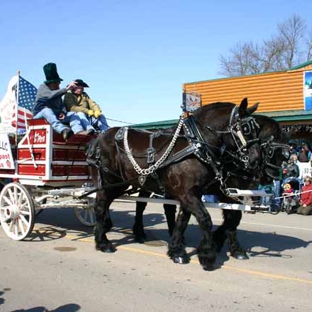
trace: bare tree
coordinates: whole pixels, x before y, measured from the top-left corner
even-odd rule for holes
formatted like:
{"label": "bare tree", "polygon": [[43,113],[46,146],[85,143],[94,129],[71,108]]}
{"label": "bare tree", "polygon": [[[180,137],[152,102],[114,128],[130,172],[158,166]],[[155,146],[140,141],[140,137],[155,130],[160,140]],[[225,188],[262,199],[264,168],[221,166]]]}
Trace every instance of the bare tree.
{"label": "bare tree", "polygon": [[252,42],[238,43],[234,48],[230,48],[228,56],[220,55],[220,74],[228,77],[254,74],[288,69],[311,59],[312,55],[312,28],[310,33],[306,32],[307,27],[305,21],[299,15],[294,15],[282,23],[277,25],[277,35],[265,40],[259,45]]}
{"label": "bare tree", "polygon": [[228,76],[238,76],[250,74],[254,73],[259,72],[260,68],[258,62],[259,55],[259,51],[258,47],[251,42],[247,43],[238,43],[235,47],[230,49],[230,56],[228,57],[221,55],[220,60],[223,71],[223,75]]}
{"label": "bare tree", "polygon": [[307,35],[307,38],[305,42],[306,46],[306,51],[307,49],[306,53],[307,57],[308,60],[312,59],[312,28],[311,28]]}
{"label": "bare tree", "polygon": [[290,68],[304,61],[302,57],[302,46],[304,38],[306,31],[306,23],[299,15],[295,15],[290,18],[285,21],[285,22],[278,25],[279,34],[281,38],[285,45],[284,51],[282,56],[282,60],[285,65],[285,69]]}

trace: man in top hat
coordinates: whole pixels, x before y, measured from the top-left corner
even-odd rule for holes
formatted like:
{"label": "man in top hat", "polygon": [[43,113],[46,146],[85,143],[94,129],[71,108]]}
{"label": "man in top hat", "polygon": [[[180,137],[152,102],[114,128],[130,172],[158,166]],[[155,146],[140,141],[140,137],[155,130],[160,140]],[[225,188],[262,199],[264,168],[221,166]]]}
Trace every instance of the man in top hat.
{"label": "man in top hat", "polygon": [[[93,133],[94,129],[89,122],[84,114],[71,112],[67,114],[61,97],[69,90],[76,88],[76,83],[73,81],[65,88],[60,89],[60,83],[64,80],[59,77],[55,63],[47,63],[43,68],[46,79],[43,84],[39,86],[37,93],[33,110],[33,118],[36,119],[44,118],[52,127],[56,132],[61,134],[66,141],[73,133],[78,134],[86,134]],[[70,129],[66,124],[70,124]]]}
{"label": "man in top hat", "polygon": [[85,113],[88,118],[90,122],[95,128],[101,132],[105,132],[109,127],[107,121],[100,108],[98,104],[97,104],[89,97],[87,93],[84,92],[84,88],[89,88],[88,84],[81,79],[76,79],[75,82],[76,85],[75,88],[69,90],[65,95],[64,100],[64,104],[68,112],[75,112],[79,113],[80,112]]}

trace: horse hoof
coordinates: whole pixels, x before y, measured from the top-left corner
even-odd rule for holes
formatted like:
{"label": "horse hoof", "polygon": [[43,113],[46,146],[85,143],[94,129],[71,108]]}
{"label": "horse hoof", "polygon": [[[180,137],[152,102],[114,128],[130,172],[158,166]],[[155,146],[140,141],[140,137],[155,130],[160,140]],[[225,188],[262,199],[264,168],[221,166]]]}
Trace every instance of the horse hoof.
{"label": "horse hoof", "polygon": [[249,259],[248,254],[247,256],[246,252],[234,252],[233,257],[238,260],[245,260]]}
{"label": "horse hoof", "polygon": [[105,253],[113,253],[117,250],[113,247],[108,247],[101,250],[101,251]]}
{"label": "horse hoof", "polygon": [[144,244],[146,240],[144,237],[135,237],[135,240],[137,243]]}
{"label": "horse hoof", "polygon": [[185,264],[189,263],[189,259],[185,257],[178,256],[174,256],[172,259],[174,263],[181,264]]}
{"label": "horse hoof", "polygon": [[114,253],[116,250],[116,248],[111,245],[106,245],[102,246],[100,245],[98,246],[97,244],[96,249],[97,250],[98,250],[105,253]]}
{"label": "horse hoof", "polygon": [[206,264],[202,266],[205,271],[212,271],[216,268],[215,267],[213,263],[208,263],[210,264]]}

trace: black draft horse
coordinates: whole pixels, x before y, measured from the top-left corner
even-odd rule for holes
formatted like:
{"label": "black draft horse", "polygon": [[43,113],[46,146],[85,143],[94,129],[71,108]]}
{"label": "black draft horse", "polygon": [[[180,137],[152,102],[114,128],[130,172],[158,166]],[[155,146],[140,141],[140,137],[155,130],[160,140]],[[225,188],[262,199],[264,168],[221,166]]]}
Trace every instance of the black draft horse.
{"label": "black draft horse", "polygon": [[[255,115],[254,117],[259,127],[259,137],[262,155],[261,171],[258,179],[256,179],[245,170],[230,163],[223,163],[221,172],[224,177],[222,186],[217,179],[207,187],[207,194],[215,194],[220,202],[231,203],[240,203],[239,201],[227,196],[226,188],[253,189],[257,189],[259,183],[264,184],[272,183],[272,179],[278,179],[281,168],[281,164],[289,158],[289,146],[285,144],[288,140],[278,122],[271,118],[263,115]],[[242,216],[242,212],[238,210],[223,210],[223,223],[213,234],[215,246],[217,251],[221,250],[227,237],[229,239],[230,254],[237,259],[247,259],[248,257],[244,248],[241,247],[237,238],[237,227],[239,226]],[[146,237],[144,230],[143,219],[143,213],[147,204],[143,202],[137,202],[135,220],[133,231],[136,240],[141,243],[145,241]],[[167,221],[170,236],[171,236],[175,225],[175,218],[176,206],[165,204],[164,209]],[[149,191],[142,190],[138,197],[150,197]]]}
{"label": "black draft horse", "polygon": [[[239,168],[236,171],[231,169],[231,164],[228,166],[224,166],[224,173],[228,175],[224,182],[228,187],[242,189],[257,189],[260,182],[263,185],[272,183],[274,179],[279,179],[282,162],[287,160],[289,157],[289,146],[286,144],[287,138],[278,122],[271,118],[263,115],[254,115],[255,119],[260,128],[259,136],[262,155],[262,160],[260,174],[258,179],[254,179],[245,171]],[[242,212],[239,210],[223,210],[223,222],[213,234],[215,246],[217,251],[221,250],[227,237],[230,249],[230,254],[237,259],[247,259],[248,257],[244,248],[240,246],[237,237],[237,227],[239,226],[242,216]],[[218,185],[219,191],[217,194],[220,202],[231,203],[240,203],[239,200],[234,200],[233,198],[227,197],[225,192]],[[208,189],[208,193],[216,191],[216,185],[213,190]]]}
{"label": "black draft horse", "polygon": [[[204,269],[213,270],[216,254],[212,234],[212,221],[209,213],[202,203],[201,198],[210,182],[222,179],[220,171],[223,162],[229,162],[253,176],[258,174],[262,157],[259,144],[257,124],[251,115],[257,108],[257,104],[248,109],[248,102],[245,98],[239,106],[232,103],[216,103],[205,106],[195,111],[194,115],[180,121],[176,129],[170,129],[158,135],[127,128],[112,128],[97,138],[89,147],[87,154],[87,160],[91,168],[91,175],[98,188],[95,209],[96,218],[95,233],[95,239],[96,249],[105,252],[111,252],[116,251],[106,235],[112,226],[109,209],[112,201],[125,193],[129,186],[158,193],[163,192],[167,197],[180,201],[180,211],[172,236],[172,240],[168,248],[168,255],[175,263],[189,263],[189,258],[185,250],[183,235],[190,215],[194,215],[202,231],[202,235],[197,251],[199,260]],[[146,154],[151,162],[146,163]],[[183,126],[183,134],[180,133]]]}

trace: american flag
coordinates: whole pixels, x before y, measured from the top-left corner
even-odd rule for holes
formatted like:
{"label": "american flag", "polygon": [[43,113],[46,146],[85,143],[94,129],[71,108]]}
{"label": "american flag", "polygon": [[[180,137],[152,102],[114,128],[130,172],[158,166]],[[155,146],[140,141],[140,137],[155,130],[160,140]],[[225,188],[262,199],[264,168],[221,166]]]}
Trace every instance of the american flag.
{"label": "american flag", "polygon": [[[16,122],[17,122],[17,128],[20,129],[25,129],[26,127],[26,120],[32,118],[33,115],[31,111],[33,107],[37,92],[37,88],[35,87],[29,82],[20,76],[19,77],[19,84],[17,89],[16,87],[16,97],[18,101],[18,112],[17,121],[14,114],[13,113],[13,117],[12,126],[16,127]],[[14,107],[14,111],[15,113],[15,110],[16,111]],[[18,89],[18,93],[17,95],[17,91]]]}

